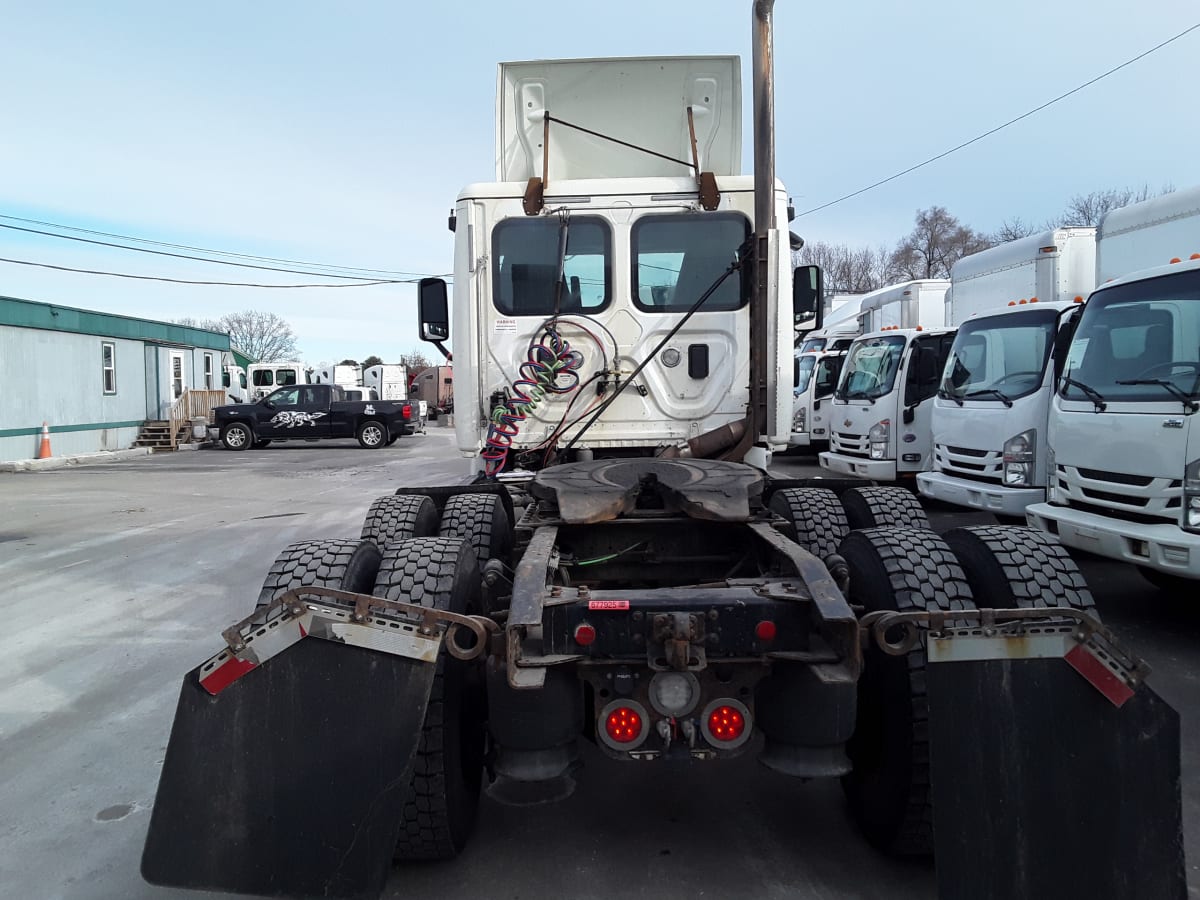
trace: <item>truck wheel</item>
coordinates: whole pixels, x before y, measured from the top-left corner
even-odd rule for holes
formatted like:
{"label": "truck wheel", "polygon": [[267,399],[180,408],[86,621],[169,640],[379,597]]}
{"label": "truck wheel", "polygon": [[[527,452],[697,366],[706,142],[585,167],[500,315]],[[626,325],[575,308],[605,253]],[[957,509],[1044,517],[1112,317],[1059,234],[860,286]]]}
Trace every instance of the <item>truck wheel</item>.
{"label": "truck wheel", "polygon": [[357,434],[357,439],[361,447],[372,449],[376,449],[386,446],[388,439],[388,433],[386,427],[380,422],[373,420],[369,420],[360,425]]}
{"label": "truck wheel", "polygon": [[256,609],[262,609],[285,592],[302,586],[316,586],[368,594],[372,589],[380,563],[380,550],[373,542],[354,540],[325,540],[321,541],[303,541],[291,544],[278,556],[269,570],[256,604]]}
{"label": "truck wheel", "polygon": [[[455,856],[464,846],[474,825],[478,806],[485,750],[485,709],[482,672],[477,662],[457,661],[443,649],[438,658],[433,687],[422,728],[411,780],[406,790],[395,859],[399,861],[445,859]],[[384,552],[373,592],[382,598],[460,613],[478,612],[480,590],[474,551],[467,542],[451,538],[424,537],[393,544]]]}
{"label": "truck wheel", "polygon": [[928,518],[918,499],[904,487],[864,487],[850,489],[842,494],[841,499],[850,529],[860,529],[881,527],[915,528],[925,530],[930,528]]}
{"label": "truck wheel", "polygon": [[508,514],[500,497],[496,494],[465,493],[449,496],[444,507],[439,532],[442,537],[456,537],[467,541],[473,548],[480,567],[488,560],[495,558],[507,564],[512,542],[511,527]]}
{"label": "truck wheel", "polygon": [[[888,656],[872,640],[864,652],[863,672],[859,679],[856,729],[846,748],[854,769],[841,780],[853,815],[868,840],[879,849],[898,855],[930,855],[933,850],[933,837],[926,682],[926,655],[923,643],[904,656]],[[850,571],[849,603],[861,605],[867,613],[881,610],[914,611],[937,609],[949,611],[973,608],[969,584],[952,551],[938,535],[923,529],[880,528],[851,532],[838,548]]]}
{"label": "truck wheel", "polygon": [[435,504],[429,497],[421,495],[386,495],[375,500],[369,509],[365,519],[361,535],[362,539],[373,541],[382,549],[397,541],[437,535],[439,525],[439,518]]}
{"label": "truck wheel", "polygon": [[769,507],[786,520],[789,526],[789,534],[797,543],[819,559],[823,559],[837,552],[840,544],[849,531],[844,510],[836,495],[832,490],[821,488],[793,488],[776,491],[770,500]]}
{"label": "truck wheel", "polygon": [[1057,541],[1039,530],[1027,527],[970,526],[952,529],[944,534],[943,538],[956,556],[968,580],[976,607],[1006,609],[1064,606],[1094,613],[1094,600],[1076,563]]}
{"label": "truck wheel", "polygon": [[220,435],[221,442],[226,449],[239,451],[248,449],[252,444],[254,440],[251,430],[245,423],[235,422],[225,425],[222,429]]}

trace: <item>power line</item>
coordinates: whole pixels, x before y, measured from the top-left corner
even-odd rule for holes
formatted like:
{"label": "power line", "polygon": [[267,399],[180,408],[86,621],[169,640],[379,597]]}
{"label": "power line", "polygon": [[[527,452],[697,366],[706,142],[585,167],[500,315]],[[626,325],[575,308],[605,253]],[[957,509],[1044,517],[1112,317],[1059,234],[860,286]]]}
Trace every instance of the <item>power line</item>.
{"label": "power line", "polygon": [[151,276],[76,268],[25,260],[0,258],[0,263],[6,263],[39,267],[61,271],[142,280],[183,284],[276,289],[319,288],[336,289],[408,283],[416,283],[420,279],[363,281],[353,283],[331,284],[272,284],[190,280],[158,276]]}
{"label": "power line", "polygon": [[1200,27],[1199,22],[1168,39],[1074,88],[1008,121],[934,156],[893,175],[831,201],[799,213],[796,218],[822,210],[867,192],[950,155],[1040,111],[1086,88],[1183,37]]}
{"label": "power line", "polygon": [[411,276],[419,273],[404,272],[318,263],[225,251],[160,241],[140,237],[107,232],[66,225],[58,223],[0,214],[0,219],[20,222],[116,239],[203,253],[270,262],[278,262],[306,266],[310,268],[336,269],[348,272],[356,271],[376,275],[399,276]]}
{"label": "power line", "polygon": [[[252,269],[357,281],[370,280],[360,276],[355,276],[298,270],[207,258],[140,247],[133,247],[115,243],[86,238],[60,234],[8,224],[0,223],[0,228],[107,247],[208,263]],[[399,279],[386,279],[392,281],[399,281]]]}

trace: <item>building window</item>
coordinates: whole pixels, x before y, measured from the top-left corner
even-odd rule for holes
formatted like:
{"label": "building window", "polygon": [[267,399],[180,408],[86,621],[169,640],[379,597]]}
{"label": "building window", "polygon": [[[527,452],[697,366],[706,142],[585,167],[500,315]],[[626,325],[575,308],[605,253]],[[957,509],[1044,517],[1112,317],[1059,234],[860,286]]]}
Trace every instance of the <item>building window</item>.
{"label": "building window", "polygon": [[102,382],[104,394],[113,394],[117,393],[115,374],[115,342],[101,342],[102,352]]}
{"label": "building window", "polygon": [[204,382],[206,390],[214,390],[214,372],[213,355],[209,353],[204,353]]}

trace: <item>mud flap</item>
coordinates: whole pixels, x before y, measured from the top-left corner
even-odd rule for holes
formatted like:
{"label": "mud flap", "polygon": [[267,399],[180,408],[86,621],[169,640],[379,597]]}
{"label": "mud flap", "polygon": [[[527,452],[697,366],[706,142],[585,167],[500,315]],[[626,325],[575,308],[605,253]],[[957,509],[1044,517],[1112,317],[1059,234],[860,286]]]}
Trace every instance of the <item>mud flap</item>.
{"label": "mud flap", "polygon": [[1114,678],[1082,647],[1054,658],[968,659],[960,639],[958,659],[939,658],[932,639],[927,669],[932,787],[938,894],[943,899],[1006,900],[1013,898],[1087,898],[1091,900],[1177,899],[1187,896],[1182,843],[1180,780],[1180,728],[1178,714],[1144,683],[1129,686]]}
{"label": "mud flap", "polygon": [[266,664],[252,669],[215,695],[201,687],[201,666],[185,677],[165,758],[142,861],[142,876],[153,884],[251,894],[353,898],[378,897],[386,882],[398,836],[402,803],[435,674],[433,663],[326,640],[301,640]]}

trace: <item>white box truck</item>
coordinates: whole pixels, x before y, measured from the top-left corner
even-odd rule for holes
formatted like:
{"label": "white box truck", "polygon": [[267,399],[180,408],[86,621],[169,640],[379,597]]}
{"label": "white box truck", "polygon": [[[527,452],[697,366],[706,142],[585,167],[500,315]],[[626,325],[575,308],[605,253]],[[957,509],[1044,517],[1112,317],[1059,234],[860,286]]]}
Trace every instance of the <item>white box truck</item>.
{"label": "white box truck", "polygon": [[795,353],[793,420],[789,448],[813,447],[821,450],[828,446],[829,440],[826,422],[828,406],[822,411],[822,400],[831,397],[846,351],[853,340],[861,331],[860,305],[864,295],[845,295],[833,298],[832,308],[822,328],[811,332],[805,337]]}
{"label": "white box truck", "polygon": [[303,363],[295,361],[279,361],[275,362],[250,364],[247,368],[247,375],[250,382],[250,402],[256,402],[279,387],[300,384],[312,383],[310,378],[311,372]]}
{"label": "white box truck", "polygon": [[403,400],[408,399],[408,378],[406,366],[398,364],[381,364],[368,367],[363,370],[363,384],[378,391],[380,399],[389,400]]}
{"label": "white box truck", "polygon": [[850,344],[829,412],[830,449],[819,454],[820,466],[833,472],[884,481],[908,478],[929,468],[932,451],[930,424],[932,399],[955,332],[942,326],[946,310],[945,295],[950,283],[943,279],[904,282],[868,294],[861,303],[860,318],[869,329]]}
{"label": "white box truck", "polygon": [[933,470],[916,475],[919,491],[927,497],[1023,520],[1026,506],[1045,499],[1046,474],[1044,465],[1050,400],[1081,305],[1095,285],[1095,228],[1059,228],[994,247],[962,259],[952,268],[948,308],[958,331],[932,411]]}
{"label": "white box truck", "polygon": [[362,370],[360,366],[343,364],[337,364],[319,369],[314,372],[312,378],[312,383],[321,384],[336,384],[345,388],[354,388],[362,385]]}
{"label": "white box truck", "polygon": [[1047,501],[1026,508],[1028,523],[1056,535],[1066,545],[1135,564],[1151,582],[1161,587],[1177,586],[1185,579],[1200,580],[1200,418],[1196,417],[1200,395],[1200,190],[1199,186],[1112,211],[1102,219],[1097,232],[1097,287],[1081,314],[1050,411]]}

